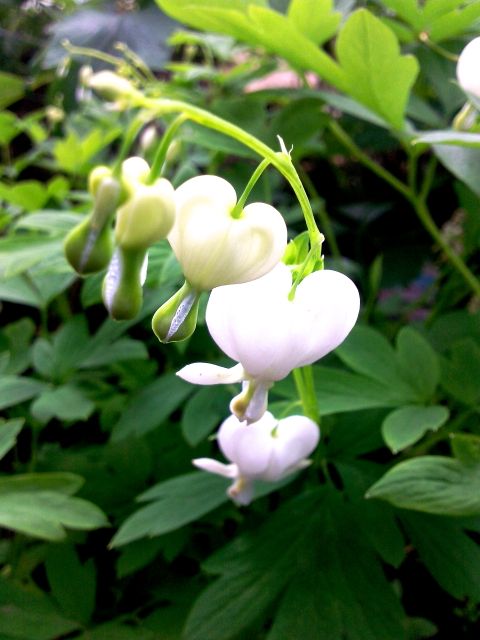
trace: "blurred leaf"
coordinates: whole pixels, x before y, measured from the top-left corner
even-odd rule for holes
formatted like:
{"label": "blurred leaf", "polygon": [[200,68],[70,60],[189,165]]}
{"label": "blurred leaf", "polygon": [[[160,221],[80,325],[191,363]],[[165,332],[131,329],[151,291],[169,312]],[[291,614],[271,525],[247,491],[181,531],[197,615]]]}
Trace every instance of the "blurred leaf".
{"label": "blurred leaf", "polygon": [[118,547],[140,538],[157,536],[167,533],[198,519],[228,500],[226,493],[227,481],[223,478],[211,474],[200,472],[179,476],[157,484],[139,497],[141,501],[156,501],[132,514],[122,525],[110,543],[112,547]]}
{"label": "blurred leaf", "polygon": [[203,388],[196,392],[186,403],[182,419],[182,432],[186,440],[191,446],[195,446],[205,439],[220,422],[225,418],[228,411],[228,404],[231,396],[227,390],[219,385],[214,387]]}
{"label": "blurred leaf", "polygon": [[456,459],[457,459],[465,465],[471,465],[473,466],[480,465],[480,437],[475,435],[462,433],[455,433],[451,435],[452,451]]}
{"label": "blurred leaf", "polygon": [[428,570],[442,587],[458,600],[468,598],[480,603],[480,582],[478,578],[480,574],[480,550],[478,546],[463,530],[462,524],[444,517],[409,513],[404,513],[401,517],[414,546]]}
{"label": "blurred leaf", "polygon": [[441,381],[443,388],[455,398],[466,405],[475,406],[480,402],[480,347],[475,341],[470,338],[465,339],[455,343],[450,351],[451,357],[442,361],[442,376]]}
{"label": "blurred leaf", "polygon": [[456,516],[480,514],[480,463],[474,466],[462,464],[459,460],[441,456],[421,456],[401,462],[392,468],[377,482],[368,491],[365,497],[383,499],[398,507],[434,514]]}
{"label": "blurred leaf", "polygon": [[[19,127],[17,118],[15,114],[7,111],[0,113],[0,145],[8,145],[11,140],[16,136],[19,131]],[[0,82],[1,85],[1,79]]]}
{"label": "blurred leaf", "polygon": [[9,324],[3,328],[3,333],[8,342],[9,363],[2,373],[15,375],[23,373],[31,364],[30,342],[35,332],[35,326],[33,322],[30,318],[25,317],[17,321]]}
{"label": "blurred leaf", "polygon": [[304,35],[317,45],[321,45],[335,35],[337,29],[341,20],[341,14],[334,10],[333,0],[291,0],[288,9],[287,15],[290,22]]}
{"label": "blurred leaf", "polygon": [[87,530],[108,526],[108,521],[100,509],[91,503],[82,499],[51,491],[28,491],[5,493],[0,502],[0,526],[49,541],[59,541],[65,538],[66,534],[65,527],[74,529]]}
{"label": "blurred leaf", "polygon": [[480,149],[476,148],[444,145],[437,144],[433,146],[433,151],[443,165],[455,176],[466,184],[475,194],[480,196],[480,184],[478,180],[478,176],[480,172]]}
{"label": "blurred leaf", "polygon": [[48,553],[45,565],[47,576],[53,598],[57,601],[66,615],[85,624],[90,620],[95,607],[96,581],[96,574],[93,559],[81,564],[74,547],[70,545],[56,545],[50,547]]}
{"label": "blurred leaf", "polygon": [[170,51],[165,42],[176,24],[166,16],[162,15],[155,7],[149,7],[143,10],[126,11],[106,9],[100,10],[87,8],[78,10],[53,24],[51,29],[52,37],[46,48],[43,64],[46,68],[55,66],[65,57],[65,50],[61,43],[66,39],[78,46],[82,46],[100,50],[118,56],[120,52],[114,47],[118,41],[124,43],[132,50],[151,68],[155,70],[161,69],[165,61],[170,59]]}
{"label": "blurred leaf", "polygon": [[19,404],[36,396],[42,392],[45,388],[45,383],[39,381],[31,378],[15,376],[0,376],[0,409],[2,409]]}
{"label": "blurred leaf", "polygon": [[4,72],[0,72],[0,109],[3,109],[23,98],[25,92],[23,79],[15,75]]}
{"label": "blurred leaf", "polygon": [[6,200],[9,203],[19,207],[27,211],[31,211],[42,208],[44,204],[48,201],[49,195],[43,184],[37,181],[30,180],[28,181],[20,181],[13,185],[7,185],[0,182],[0,199]]}
{"label": "blurred leaf", "polygon": [[84,421],[88,419],[95,409],[95,404],[77,387],[73,385],[64,385],[53,389],[49,389],[41,393],[32,404],[31,408],[31,412],[33,416],[42,422],[46,423],[53,418],[63,421]]}
{"label": "blurred leaf", "polygon": [[423,336],[417,331],[411,327],[402,327],[397,336],[397,357],[403,376],[409,383],[411,387],[417,391],[418,397],[421,401],[430,401],[440,380],[440,362],[437,355],[431,346]]}
{"label": "blurred leaf", "polygon": [[[23,427],[24,421],[23,419],[16,419],[5,421],[0,419],[0,459],[4,457],[7,452],[16,444],[16,437]],[[0,486],[1,484],[1,477],[0,479]]]}
{"label": "blurred leaf", "polygon": [[169,416],[187,397],[193,390],[191,386],[180,379],[173,373],[169,373],[148,385],[135,395],[128,404],[119,420],[115,425],[112,432],[112,440],[117,441],[130,436],[140,437],[161,425]]}
{"label": "blurred leaf", "polygon": [[0,278],[10,278],[25,271],[42,260],[51,256],[53,252],[62,250],[62,245],[61,240],[42,236],[28,236],[24,237],[16,236],[0,239]]}
{"label": "blurred leaf", "polygon": [[389,414],[384,421],[382,425],[382,434],[385,442],[392,452],[396,453],[415,443],[423,437],[428,430],[437,431],[448,419],[449,415],[449,411],[446,407],[440,406],[430,406],[426,407],[418,406],[406,406],[398,409]]}
{"label": "blurred leaf", "polygon": [[[360,9],[349,16],[338,36],[336,48],[338,58],[344,73],[348,93],[360,102],[380,115],[396,129],[402,129],[404,125],[404,115],[410,91],[418,73],[418,64],[414,56],[401,56],[396,36],[379,20],[366,10]],[[390,81],[395,77],[395,83]]]}
{"label": "blurred leaf", "polygon": [[75,474],[66,472],[45,472],[41,473],[35,473],[19,474],[0,477],[0,494],[13,493],[30,493],[35,491],[46,492],[55,492],[67,495],[71,495],[77,492],[83,486],[84,482],[83,478]]}
{"label": "blurred leaf", "polygon": [[4,578],[0,580],[0,632],[5,640],[56,640],[78,629],[79,624],[62,616],[48,597],[41,593],[39,589],[33,590],[30,585],[23,587],[19,583]]}
{"label": "blurred leaf", "polygon": [[446,130],[442,131],[437,131],[425,132],[417,138],[415,139],[415,143],[429,144],[434,145],[454,145],[464,147],[471,147],[476,148],[480,147],[480,134],[474,133],[450,130]]}

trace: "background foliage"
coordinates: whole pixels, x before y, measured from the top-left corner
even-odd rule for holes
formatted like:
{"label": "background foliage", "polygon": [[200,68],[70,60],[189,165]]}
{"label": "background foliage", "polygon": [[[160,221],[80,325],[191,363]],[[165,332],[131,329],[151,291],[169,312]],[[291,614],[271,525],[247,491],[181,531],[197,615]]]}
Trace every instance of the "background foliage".
{"label": "background foliage", "polygon": [[[480,618],[480,282],[480,180],[480,138],[475,120],[463,131],[451,125],[467,99],[455,82],[455,56],[480,29],[480,1],[293,0],[289,3],[260,0],[160,0],[153,2],[49,2],[2,3],[4,69],[0,74],[0,298],[2,306],[0,341],[1,472],[0,481],[0,638],[26,640],[84,639],[95,640],[226,640],[230,638],[386,640],[475,638]],[[362,320],[344,344],[314,368],[323,437],[309,470],[281,485],[258,485],[256,501],[246,510],[227,501],[225,480],[192,470],[191,459],[216,452],[209,436],[224,418],[232,388],[193,388],[174,375],[187,362],[202,360],[224,363],[202,322],[187,344],[161,346],[150,331],[150,315],[180,284],[181,272],[165,242],[152,248],[144,307],[136,320],[115,324],[101,306],[100,277],[78,280],[63,257],[63,237],[90,210],[85,178],[97,163],[113,164],[134,113],[114,111],[80,85],[77,70],[87,62],[104,69],[109,63],[136,79],[148,94],[179,98],[206,108],[239,125],[276,149],[278,133],[286,140],[326,237],[326,265],[351,274],[362,290]],[[175,185],[200,172],[223,175],[241,191],[258,162],[250,150],[218,133],[188,122],[181,127],[166,173]],[[281,209],[293,234],[303,231],[301,212],[281,177],[270,169],[257,185],[255,195]],[[299,410],[293,381],[286,379],[271,390],[272,411],[279,417]],[[132,150],[150,160],[166,122],[146,123]],[[66,38],[74,45],[104,51],[93,59],[61,42]]]}

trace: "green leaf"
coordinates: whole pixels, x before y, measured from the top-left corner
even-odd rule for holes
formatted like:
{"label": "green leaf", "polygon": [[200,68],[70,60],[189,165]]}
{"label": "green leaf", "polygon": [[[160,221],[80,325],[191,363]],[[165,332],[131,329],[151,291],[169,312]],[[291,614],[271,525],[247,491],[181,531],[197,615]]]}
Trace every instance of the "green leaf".
{"label": "green leaf", "polygon": [[393,467],[377,482],[368,491],[365,497],[383,499],[398,507],[434,514],[456,516],[475,515],[480,513],[480,465],[471,466],[463,464],[459,460],[441,456],[423,456],[404,461]]}
{"label": "green leaf", "polygon": [[382,407],[396,407],[415,401],[415,395],[413,391],[406,393],[403,389],[391,388],[367,377],[327,367],[316,365],[314,369],[315,386],[321,415],[329,415],[334,413]]}
{"label": "green leaf", "polygon": [[440,131],[434,131],[426,132],[414,140],[414,144],[445,145],[454,145],[464,147],[480,148],[480,134],[467,132],[447,130]]}
{"label": "green leaf", "polygon": [[466,405],[473,406],[477,406],[480,402],[480,386],[478,382],[480,379],[480,347],[473,339],[467,338],[454,344],[450,351],[451,353],[451,358],[442,361],[442,376],[441,380],[443,388],[455,398]]}
{"label": "green leaf", "polygon": [[0,239],[0,278],[10,278],[16,275],[24,272],[46,258],[51,257],[54,253],[62,251],[62,243],[60,239],[54,239],[43,236],[32,236],[22,237],[16,236],[14,237],[4,238]]}
{"label": "green leaf", "polygon": [[480,175],[480,149],[476,148],[442,145],[438,144],[433,146],[433,151],[443,165],[455,176],[469,186],[469,187],[475,194],[480,196],[480,183],[477,176]]}
{"label": "green leaf", "polygon": [[52,545],[49,549],[45,564],[46,572],[52,595],[66,615],[85,624],[89,621],[95,608],[96,580],[95,566],[92,559],[82,564],[79,559],[74,547],[70,545]]}
{"label": "green leaf", "polygon": [[341,20],[341,14],[334,10],[333,0],[291,0],[288,9],[287,15],[289,20],[298,30],[302,34],[319,46],[334,36]]}
{"label": "green leaf", "polygon": [[30,342],[36,330],[35,324],[30,318],[25,317],[15,322],[11,323],[4,327],[2,332],[7,339],[8,343],[9,363],[2,373],[14,375],[23,373],[31,364],[31,357]]}
{"label": "green leaf", "polygon": [[432,41],[437,42],[455,37],[455,36],[463,34],[464,31],[468,31],[475,22],[480,17],[480,6],[476,1],[470,5],[450,12],[442,15],[432,22],[429,31],[429,36]]}
{"label": "green leaf", "polygon": [[115,425],[112,432],[112,440],[117,441],[130,436],[140,437],[161,425],[169,416],[187,397],[193,390],[191,386],[181,380],[174,374],[167,374],[148,385],[133,397],[123,412],[119,420]]}
{"label": "green leaf", "polygon": [[269,8],[264,0],[258,0],[230,2],[217,0],[214,5],[207,0],[156,0],[158,5],[169,15],[184,23],[199,29],[225,34],[255,46],[262,46],[271,52],[283,58],[297,69],[314,71],[322,78],[337,88],[343,88],[343,75],[335,61],[308,38],[285,16]]}
{"label": "green leaf", "polygon": [[397,335],[397,357],[404,379],[406,379],[412,388],[416,390],[420,401],[429,401],[432,397],[440,380],[440,362],[438,356],[424,337],[414,329],[410,327],[403,327]]}
{"label": "green leaf", "polygon": [[0,109],[3,109],[14,103],[23,97],[25,92],[23,79],[7,72],[0,72]]}
{"label": "green leaf", "polygon": [[108,521],[100,509],[91,503],[82,499],[51,491],[34,491],[30,492],[4,493],[0,502],[0,526],[46,540],[57,541],[64,539],[66,535],[65,527],[81,530],[89,530],[108,526]]}
{"label": "green leaf", "polygon": [[228,411],[228,404],[231,397],[227,390],[220,385],[215,387],[202,388],[193,395],[186,403],[182,418],[182,432],[186,440],[191,446],[195,446],[207,437],[226,415]]}
{"label": "green leaf", "polygon": [[31,180],[29,181],[21,181],[11,186],[0,183],[0,197],[10,203],[27,211],[31,211],[42,208],[47,201],[49,197],[47,189],[38,181]]}
{"label": "green leaf", "polygon": [[111,542],[111,547],[117,547],[141,538],[157,536],[173,531],[197,519],[216,508],[228,500],[226,493],[227,483],[225,479],[211,474],[200,472],[196,472],[167,480],[156,485],[140,496],[138,500],[155,502],[137,511],[124,522]]}
{"label": "green leaf", "polygon": [[410,92],[418,72],[418,63],[412,55],[401,56],[396,36],[379,20],[366,10],[361,9],[350,15],[340,32],[336,47],[338,59],[345,76],[346,92],[389,122],[397,129],[404,129],[404,114]]}
{"label": "green leaf", "polygon": [[15,376],[0,376],[0,409],[2,409],[19,404],[38,395],[44,390],[46,386],[43,382],[30,378]]}
{"label": "green leaf", "polygon": [[401,517],[410,538],[425,566],[442,587],[458,600],[470,599],[476,602],[480,602],[480,583],[478,578],[480,574],[480,550],[478,546],[463,530],[462,525],[450,519],[430,515],[403,513]]}
{"label": "green leaf", "polygon": [[428,430],[437,431],[448,419],[449,415],[449,411],[446,407],[440,406],[431,406],[425,407],[412,405],[400,408],[389,414],[383,422],[382,427],[382,434],[385,442],[392,452],[396,453],[415,443],[423,437]]}
{"label": "green leaf", "polygon": [[62,421],[84,421],[88,419],[95,409],[95,404],[77,387],[73,385],[65,385],[52,389],[46,390],[32,403],[31,410],[32,415],[45,424],[53,418],[56,418]]}
{"label": "green leaf", "polygon": [[14,114],[7,111],[0,113],[0,145],[8,145],[11,140],[16,136],[19,131],[19,127],[18,120],[15,114]]}
{"label": "green leaf", "polygon": [[16,419],[8,421],[0,420],[0,459],[4,457],[7,452],[16,444],[16,438],[22,428],[24,423],[24,419]]}
{"label": "green leaf", "polygon": [[480,437],[473,434],[455,433],[451,435],[451,441],[452,451],[456,459],[457,459],[465,465],[470,465],[475,466],[480,465]]}
{"label": "green leaf", "polygon": [[84,480],[81,476],[67,472],[44,472],[40,473],[16,474],[16,475],[0,477],[0,495],[8,493],[30,493],[35,491],[46,492],[55,492],[67,495],[71,495],[77,492],[84,484]]}
{"label": "green leaf", "polygon": [[222,574],[220,578],[205,589],[195,603],[186,624],[185,635],[188,640],[227,640],[236,637],[262,615],[278,595],[295,571],[297,563],[307,549],[313,523],[318,516],[322,493],[318,491],[296,498],[286,503],[266,521],[264,525],[252,535],[239,538],[215,554],[205,563],[204,568],[209,573]]}
{"label": "green leaf", "polygon": [[412,390],[401,376],[394,349],[381,333],[371,328],[359,325],[355,327],[345,341],[335,352],[343,362],[355,371],[386,385],[401,391],[407,395],[412,395]]}
{"label": "green leaf", "polygon": [[62,616],[51,600],[38,589],[33,590],[30,585],[20,586],[20,582],[1,578],[0,583],[0,633],[3,640],[56,640],[69,634],[79,628],[79,624]]}

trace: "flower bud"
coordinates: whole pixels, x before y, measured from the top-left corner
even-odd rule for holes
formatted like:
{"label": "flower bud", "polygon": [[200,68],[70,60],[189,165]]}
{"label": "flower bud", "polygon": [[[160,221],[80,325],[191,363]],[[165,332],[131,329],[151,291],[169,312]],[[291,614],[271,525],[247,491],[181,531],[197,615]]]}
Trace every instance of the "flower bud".
{"label": "flower bud", "polygon": [[184,340],[192,335],[196,327],[200,295],[186,281],[181,289],[176,293],[159,308],[154,315],[152,321],[152,329],[159,340],[164,343],[175,342]]}
{"label": "flower bud", "polygon": [[134,156],[125,160],[122,164],[121,170],[122,182],[127,190],[132,194],[140,183],[144,185],[150,173],[150,168],[147,162],[142,157]]}
{"label": "flower bud", "polygon": [[126,249],[146,249],[161,239],[166,237],[174,222],[175,214],[174,190],[170,182],[165,179],[160,178],[152,185],[138,185],[132,196],[117,212],[115,231],[115,238],[119,246]]}
{"label": "flower bud", "polygon": [[91,195],[95,197],[97,193],[100,186],[105,179],[112,177],[112,170],[108,167],[103,165],[99,165],[94,168],[90,173],[88,177],[88,190]]}
{"label": "flower bud", "polygon": [[232,213],[236,204],[236,193],[232,186],[220,177],[206,175],[193,178],[185,182],[175,191],[176,219],[168,238],[174,252],[182,267],[186,280],[198,291],[208,290],[221,285],[247,282],[260,277],[272,269],[282,257],[287,241],[286,225],[281,214],[268,204],[256,203],[247,205],[239,217],[233,217]]}
{"label": "flower bud", "polygon": [[105,99],[113,101],[122,98],[129,97],[135,95],[137,91],[131,82],[128,80],[111,71],[105,70],[92,74],[87,81],[89,87],[102,95]]}
{"label": "flower bud", "polygon": [[116,320],[127,320],[135,318],[142,307],[143,299],[142,285],[145,281],[148,261],[148,257],[145,251],[126,250],[118,246],[113,256],[104,280],[102,292],[104,303],[111,317]]}
{"label": "flower bud", "polygon": [[456,70],[458,83],[463,90],[475,98],[480,99],[480,38],[479,36],[466,45],[459,57]]}
{"label": "flower bud", "polygon": [[105,167],[99,167],[91,175],[89,179],[89,187],[94,195],[94,208],[90,215],[69,232],[64,241],[64,248],[66,257],[70,264],[79,274],[84,275],[97,272],[107,267],[111,259],[113,247],[110,220],[118,205],[121,194],[121,187],[117,180],[111,177],[111,172]]}

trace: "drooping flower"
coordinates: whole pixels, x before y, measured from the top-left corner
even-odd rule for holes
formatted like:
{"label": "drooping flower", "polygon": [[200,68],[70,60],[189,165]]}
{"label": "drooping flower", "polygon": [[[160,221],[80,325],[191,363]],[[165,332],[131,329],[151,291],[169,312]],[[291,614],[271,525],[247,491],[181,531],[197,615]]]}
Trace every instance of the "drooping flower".
{"label": "drooping flower", "polygon": [[279,262],[286,248],[287,238],[286,225],[280,213],[270,205],[263,203],[252,203],[233,215],[237,199],[234,188],[225,179],[211,175],[195,176],[175,190],[176,214],[175,223],[168,239],[181,266],[186,279],[194,290],[207,291],[222,285],[246,282],[260,277],[268,272]]}
{"label": "drooping flower", "polygon": [[[332,270],[317,271],[307,276],[298,286],[293,299],[289,299],[292,283],[291,270],[284,264],[279,264],[268,274],[250,283],[220,287],[212,291],[207,307],[206,320],[210,333],[217,344],[226,354],[241,365],[228,373],[224,370],[225,383],[231,383],[234,372],[238,381],[247,381],[242,394],[232,401],[231,409],[239,418],[254,421],[259,419],[266,407],[266,394],[272,383],[286,377],[293,369],[311,364],[326,355],[342,343],[353,327],[357,319],[360,303],[358,290],[355,285],[347,276]],[[179,377],[196,384],[217,384],[223,382],[220,368],[203,362],[185,366],[178,373]]]}
{"label": "drooping flower", "polygon": [[463,90],[475,98],[480,99],[480,37],[477,37],[467,44],[460,54],[457,64],[456,70],[458,83]]}
{"label": "drooping flower", "polygon": [[244,505],[249,504],[253,495],[253,484],[255,480],[275,482],[309,465],[310,461],[306,459],[316,447],[320,436],[319,428],[315,422],[303,416],[291,416],[279,421],[267,411],[259,421],[249,424],[240,421],[232,415],[223,422],[217,435],[217,441],[222,452],[231,464],[225,464],[209,458],[193,459],[193,464],[199,468],[232,479],[233,483],[228,490],[228,494],[236,503]]}

